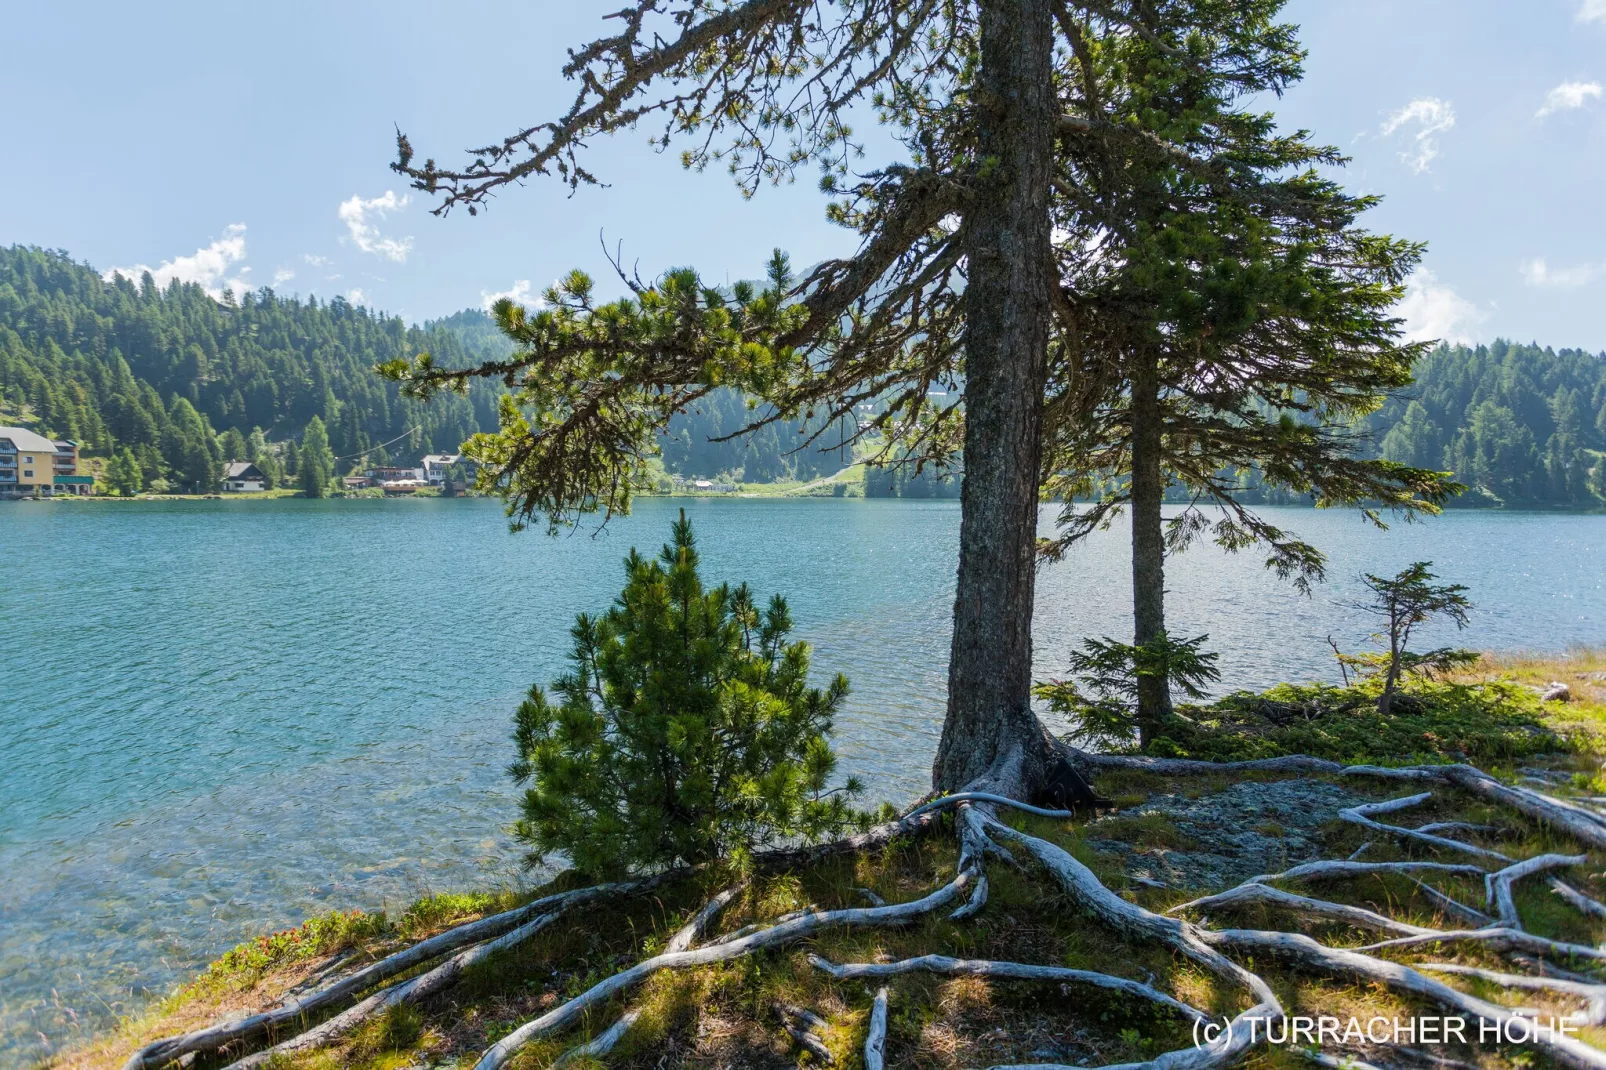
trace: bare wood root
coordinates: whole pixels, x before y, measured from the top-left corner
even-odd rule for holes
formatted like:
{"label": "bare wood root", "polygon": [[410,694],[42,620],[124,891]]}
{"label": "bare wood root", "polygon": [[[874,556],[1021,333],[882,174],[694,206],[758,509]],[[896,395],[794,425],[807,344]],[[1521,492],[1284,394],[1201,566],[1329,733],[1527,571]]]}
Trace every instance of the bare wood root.
{"label": "bare wood root", "polygon": [[1558,878],[1551,878],[1549,884],[1553,891],[1567,902],[1583,913],[1598,918],[1606,918],[1606,904],[1583,894]]}
{"label": "bare wood root", "polygon": [[1372,815],[1396,812],[1419,804],[1431,798],[1431,791],[1400,798],[1339,809],[1338,816],[1342,819],[1368,829],[1395,837],[1429,844],[1441,848],[1469,853],[1481,857],[1510,862],[1509,856],[1491,850],[1418,830],[1377,822]]}
{"label": "bare wood root", "polygon": [[1494,908],[1501,922],[1511,929],[1521,929],[1522,925],[1512,896],[1512,884],[1523,877],[1546,870],[1582,864],[1588,860],[1586,855],[1567,856],[1552,853],[1540,855],[1515,863],[1485,877],[1487,905]]}
{"label": "bare wood root", "polygon": [[1583,997],[1589,1006],[1578,1019],[1585,1025],[1598,1026],[1606,1023],[1606,983],[1584,983],[1563,979],[1509,974],[1460,964],[1425,962],[1412,963],[1416,970],[1473,977],[1507,987],[1538,991],[1550,991]]}
{"label": "bare wood root", "polygon": [[1028,850],[1078,905],[1112,928],[1138,942],[1159,942],[1177,951],[1214,974],[1247,989],[1257,1002],[1233,1019],[1219,1043],[1170,1051],[1143,1066],[1169,1070],[1211,1070],[1234,1065],[1265,1040],[1265,1030],[1253,1031],[1250,1023],[1275,1023],[1284,1017],[1283,1007],[1264,980],[1222,954],[1204,940],[1204,932],[1190,923],[1156,914],[1123,899],[1106,888],[1090,870],[1059,846],[988,819],[988,829]]}
{"label": "bare wood root", "polygon": [[662,882],[664,876],[646,880],[598,886],[548,896],[508,911],[461,925],[413,945],[353,973],[326,988],[273,1009],[238,1020],[221,1023],[177,1037],[159,1039],[137,1050],[126,1062],[122,1070],[142,1070],[163,1065],[192,1052],[212,1051],[272,1034],[282,1026],[305,1019],[322,1010],[344,1003],[362,992],[443,954],[508,933],[535,917],[602,899],[646,890]]}
{"label": "bare wood root", "polygon": [[829,1023],[813,1012],[805,1008],[790,1004],[781,1003],[776,1006],[786,1032],[818,1061],[832,1066],[835,1060],[824,1040],[813,1030],[827,1028]]}
{"label": "bare wood root", "polygon": [[314,1050],[348,1035],[366,1022],[374,1019],[395,1006],[419,1002],[444,990],[454,984],[465,970],[529,939],[557,920],[560,914],[556,912],[540,916],[501,937],[472,946],[422,974],[380,990],[332,1018],[279,1044],[231,1063],[226,1070],[259,1070],[277,1059],[300,1052]]}
{"label": "bare wood root", "polygon": [[[709,900],[667,943],[665,951],[676,952],[688,950],[699,940],[709,925],[747,885],[745,881],[724,890]],[[554,1069],[582,1057],[599,1058],[611,1052],[643,1013],[638,1006],[625,1011],[613,1025],[595,1037],[563,1054],[551,1065]]]}
{"label": "bare wood root", "polygon": [[[1203,934],[1215,947],[1252,955],[1283,959],[1298,968],[1329,975],[1345,976],[1381,984],[1395,992],[1428,1000],[1455,1011],[1499,1024],[1503,1030],[1509,1020],[1520,1017],[1507,1008],[1483,1001],[1423,975],[1412,968],[1353,951],[1328,947],[1301,934],[1240,930],[1218,930]],[[1532,1030],[1532,1043],[1549,1051],[1560,1063],[1585,1070],[1606,1070],[1606,1053],[1552,1030]]]}
{"label": "bare wood root", "polygon": [[1399,921],[1360,907],[1305,897],[1263,884],[1250,882],[1217,894],[1177,905],[1165,910],[1167,915],[1187,910],[1198,911],[1222,907],[1239,907],[1259,904],[1277,907],[1307,916],[1335,920],[1357,927],[1408,936],[1428,935],[1440,931]]}
{"label": "bare wood root", "polygon": [[938,955],[928,955],[887,963],[856,963],[834,964],[817,955],[810,955],[809,962],[838,980],[866,978],[879,979],[917,971],[934,973],[946,976],[974,976],[987,978],[1086,985],[1141,998],[1163,1005],[1177,1012],[1190,1022],[1204,1022],[1210,1020],[1204,1012],[1144,983],[1108,974],[1065,967],[1045,966],[1005,961],[957,959]]}
{"label": "bare wood root", "polygon": [[1497,927],[1472,930],[1450,930],[1427,935],[1402,937],[1379,942],[1356,949],[1360,951],[1369,951],[1416,946],[1435,943],[1485,943],[1502,950],[1545,957],[1578,958],[1597,962],[1606,961],[1606,951],[1595,947],[1555,941],[1506,927]]}
{"label": "bare wood root", "polygon": [[1282,872],[1255,876],[1244,883],[1267,883],[1275,881],[1300,881],[1311,882],[1342,879],[1385,873],[1410,873],[1426,871],[1458,875],[1485,875],[1487,871],[1476,865],[1419,861],[1362,862],[1351,860],[1325,860],[1300,864]]}
{"label": "bare wood root", "polygon": [[695,967],[728,960],[801,939],[829,928],[892,925],[904,924],[949,904],[961,895],[974,879],[972,870],[962,870],[953,881],[919,900],[877,908],[857,908],[811,913],[729,942],[710,944],[690,950],[665,953],[643,961],[596,984],[581,995],[528,1022],[486,1050],[476,1065],[476,1070],[499,1070],[529,1041],[566,1026],[593,1007],[661,970]]}
{"label": "bare wood root", "polygon": [[877,990],[872,1005],[868,1029],[864,1049],[865,1070],[885,1070],[885,1049],[888,1027],[888,1008],[889,996],[887,987],[883,986]]}
{"label": "bare wood root", "polygon": [[950,920],[958,921],[973,916],[981,911],[987,902],[988,892],[988,878],[984,875],[978,879],[974,892],[968,901],[950,913]]}
{"label": "bare wood root", "polygon": [[1497,924],[1495,919],[1470,906],[1459,901],[1438,889],[1416,878],[1411,879],[1420,891],[1443,910],[1477,926],[1483,927]]}

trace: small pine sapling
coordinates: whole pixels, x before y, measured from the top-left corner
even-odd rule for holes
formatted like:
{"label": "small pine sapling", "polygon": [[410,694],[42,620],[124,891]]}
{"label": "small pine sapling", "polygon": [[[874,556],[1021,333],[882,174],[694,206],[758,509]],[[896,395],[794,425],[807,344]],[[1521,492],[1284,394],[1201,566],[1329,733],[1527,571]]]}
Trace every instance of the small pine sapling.
{"label": "small pine sapling", "polygon": [[837,759],[828,742],[834,716],[848,693],[848,680],[839,674],[823,689],[807,687],[809,644],[786,641],[793,625],[786,602],[777,596],[760,612],[747,586],[704,589],[691,526],[682,510],[671,541],[655,561],[632,550],[625,561],[628,581],[611,610],[599,617],[581,614],[572,630],[571,669],[546,692],[535,686],[515,714],[518,757],[508,771],[526,790],[515,835],[530,848],[531,864],[555,852],[565,852],[578,870],[599,878],[735,856],[790,840],[820,840],[866,819],[847,802],[862,789],[855,779],[831,788]]}
{"label": "small pine sapling", "polygon": [[1201,649],[1208,635],[1175,641],[1162,631],[1153,641],[1140,645],[1125,644],[1110,638],[1084,640],[1082,650],[1070,654],[1070,669],[1092,695],[1085,695],[1075,680],[1052,681],[1038,685],[1035,694],[1072,723],[1072,741],[1107,747],[1129,747],[1138,731],[1137,704],[1140,680],[1160,676],[1191,699],[1205,698],[1207,685],[1219,679],[1218,655]]}

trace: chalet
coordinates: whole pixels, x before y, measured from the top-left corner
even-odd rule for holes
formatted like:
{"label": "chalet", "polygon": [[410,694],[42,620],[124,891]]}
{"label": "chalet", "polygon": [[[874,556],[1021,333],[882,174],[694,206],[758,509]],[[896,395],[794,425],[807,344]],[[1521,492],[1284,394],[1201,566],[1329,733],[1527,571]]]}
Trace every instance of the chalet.
{"label": "chalet", "polygon": [[0,427],[0,497],[48,496],[64,494],[87,496],[93,492],[94,476],[78,473],[78,444],[71,440],[54,441],[27,429],[16,427]]}
{"label": "chalet", "polygon": [[425,481],[432,485],[441,486],[447,482],[448,474],[453,467],[461,468],[465,477],[464,482],[472,481],[475,474],[476,462],[461,454],[444,454],[440,455],[426,455],[421,462]]}
{"label": "chalet", "polygon": [[245,492],[262,491],[267,489],[267,477],[254,462],[236,462],[226,464],[221,488],[227,492]]}

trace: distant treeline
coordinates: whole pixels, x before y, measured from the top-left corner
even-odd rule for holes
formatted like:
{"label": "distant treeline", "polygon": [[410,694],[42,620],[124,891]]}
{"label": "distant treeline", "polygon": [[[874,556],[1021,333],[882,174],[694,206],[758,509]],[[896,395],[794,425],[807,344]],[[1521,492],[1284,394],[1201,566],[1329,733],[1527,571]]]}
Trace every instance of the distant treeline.
{"label": "distant treeline", "polygon": [[1455,504],[1465,506],[1497,504],[1599,506],[1606,500],[1606,355],[1497,341],[1484,347],[1442,346],[1416,365],[1416,384],[1374,414],[1368,422],[1377,447],[1383,457],[1420,467],[1451,471],[1470,488]]}
{"label": "distant treeline", "polygon": [[349,458],[395,438],[389,453],[403,456],[452,451],[470,434],[496,426],[496,387],[477,382],[466,397],[448,396],[426,405],[400,397],[396,387],[371,372],[375,363],[428,350],[444,363],[467,363],[480,356],[476,343],[498,337],[488,317],[473,311],[418,328],[337,299],[284,299],[265,289],[216,301],[197,285],[174,282],[160,289],[148,274],[134,282],[119,275],[110,281],[59,251],[15,247],[0,250],[0,423],[20,419],[46,433],[78,440],[90,454],[133,453],[149,486],[159,477],[184,490],[215,490],[222,460],[218,437],[231,429],[247,440],[256,428],[268,442],[296,441],[313,416],[325,423],[332,453]]}
{"label": "distant treeline", "polygon": [[[429,351],[441,365],[460,366],[505,355],[511,347],[490,316],[472,309],[417,327],[344,301],[282,298],[267,289],[216,300],[197,285],[103,277],[62,252],[16,247],[0,250],[0,423],[14,420],[81,443],[85,453],[109,456],[128,450],[150,487],[159,477],[179,489],[215,489],[220,468],[245,441],[256,459],[264,442],[288,460],[313,416],[325,425],[337,472],[360,461],[413,460],[427,452],[454,452],[472,433],[495,428],[498,384],[475,379],[467,396],[446,395],[426,405],[405,398],[371,370],[376,363]],[[1599,506],[1606,496],[1606,355],[1497,342],[1476,348],[1441,346],[1419,363],[1414,384],[1365,421],[1374,453],[1415,466],[1451,471],[1471,489],[1453,504]],[[749,482],[818,479],[854,463],[845,421],[806,446],[808,421],[778,421],[745,438],[716,441],[750,423],[755,415],[738,392],[721,388],[673,419],[662,441],[664,468],[687,478],[737,478]],[[866,496],[957,497],[959,480],[953,473],[894,465],[865,472]],[[1258,491],[1251,473],[1246,501],[1291,501],[1286,495]]]}

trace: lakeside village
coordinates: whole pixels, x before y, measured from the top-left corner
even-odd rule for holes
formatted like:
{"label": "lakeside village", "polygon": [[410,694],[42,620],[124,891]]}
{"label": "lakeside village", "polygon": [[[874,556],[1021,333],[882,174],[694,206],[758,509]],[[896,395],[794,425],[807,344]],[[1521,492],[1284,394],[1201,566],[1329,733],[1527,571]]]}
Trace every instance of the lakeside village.
{"label": "lakeside village", "polygon": [[[0,426],[0,499],[87,497],[96,495],[96,477],[81,469],[80,444],[73,440],[48,438],[26,428]],[[478,465],[470,458],[460,454],[432,454],[424,456],[415,467],[377,466],[341,478],[341,485],[349,492],[378,489],[388,496],[403,496],[431,490],[443,496],[459,496],[470,492]],[[220,494],[260,493],[271,489],[269,476],[250,460],[225,463],[218,490]],[[703,494],[735,493],[740,488],[733,482],[685,478],[677,475],[668,478],[670,491]]]}

